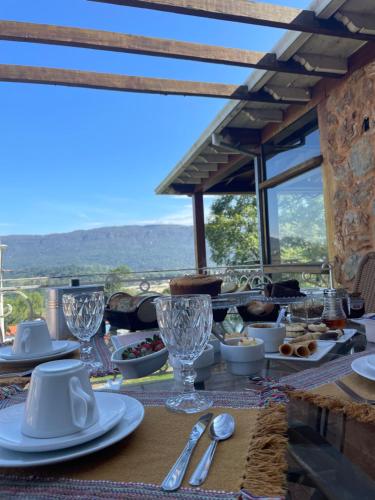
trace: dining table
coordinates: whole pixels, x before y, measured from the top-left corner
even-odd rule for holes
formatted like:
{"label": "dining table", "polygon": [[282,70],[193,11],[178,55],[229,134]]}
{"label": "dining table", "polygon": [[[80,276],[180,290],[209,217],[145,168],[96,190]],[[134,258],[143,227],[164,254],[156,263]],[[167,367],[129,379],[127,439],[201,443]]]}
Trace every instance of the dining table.
{"label": "dining table", "polygon": [[[188,478],[209,441],[206,435],[198,445],[181,488],[173,493],[162,491],[160,484],[183,448],[192,426],[199,415],[183,415],[167,411],[164,406],[166,398],[178,389],[171,370],[168,366],[144,379],[125,380],[115,384],[116,372],[109,359],[114,348],[109,335],[93,338],[96,356],[103,363],[103,370],[92,378],[94,390],[122,393],[141,402],[145,409],[144,420],[135,431],[120,442],[82,458],[48,466],[10,469],[0,467],[0,498],[48,498],[65,499],[69,496],[80,498],[136,498],[221,499],[227,498],[260,499],[371,499],[375,498],[375,469],[372,452],[375,436],[375,409],[370,400],[371,390],[375,400],[375,382],[366,386],[352,370],[352,361],[375,352],[375,344],[368,342],[360,328],[346,343],[339,345],[318,362],[309,364],[275,360],[265,362],[262,370],[252,377],[231,375],[221,359],[211,367],[211,377],[196,384],[196,389],[208,393],[213,402],[212,414],[231,413],[237,422],[234,437],[220,444],[207,481],[200,488],[189,485]],[[0,383],[0,409],[24,402],[27,396],[27,377],[20,376],[13,384]]]}

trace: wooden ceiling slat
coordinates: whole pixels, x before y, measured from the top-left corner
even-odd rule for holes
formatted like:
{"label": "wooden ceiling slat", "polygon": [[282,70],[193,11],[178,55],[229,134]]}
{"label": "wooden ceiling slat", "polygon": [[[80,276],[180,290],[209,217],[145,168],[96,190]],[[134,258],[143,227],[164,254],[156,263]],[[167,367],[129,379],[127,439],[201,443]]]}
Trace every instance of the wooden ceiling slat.
{"label": "wooden ceiling slat", "polygon": [[[247,86],[241,86],[217,83],[186,81],[122,75],[63,69],[13,65],[0,64],[0,81],[7,82],[33,83],[80,87],[118,91],[155,94],[212,97],[259,102],[278,103],[271,96],[264,92],[249,93]],[[289,102],[285,99],[284,104]],[[295,103],[292,99],[290,103]]]}
{"label": "wooden ceiling slat", "polygon": [[90,0],[97,2],[164,11],[188,15],[266,26],[339,37],[350,38],[358,40],[375,41],[375,36],[370,34],[350,31],[339,22],[333,19],[318,19],[312,10],[305,10],[266,3],[240,0]]}
{"label": "wooden ceiling slat", "polygon": [[260,69],[295,74],[322,76],[335,78],[340,76],[334,70],[331,74],[324,71],[314,71],[308,70],[302,65],[293,61],[277,61],[276,54],[239,49],[170,40],[96,30],[30,23],[9,21],[0,21],[0,39],[9,41],[26,42],[59,45],[100,50],[182,59]]}

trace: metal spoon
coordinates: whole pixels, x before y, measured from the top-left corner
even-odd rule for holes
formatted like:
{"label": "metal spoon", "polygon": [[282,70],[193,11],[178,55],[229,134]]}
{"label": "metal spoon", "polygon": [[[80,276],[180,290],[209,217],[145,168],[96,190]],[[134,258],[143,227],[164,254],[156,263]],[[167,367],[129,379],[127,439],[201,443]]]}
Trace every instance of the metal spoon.
{"label": "metal spoon", "polygon": [[201,459],[189,480],[189,484],[195,486],[201,485],[207,477],[217,445],[218,441],[229,439],[233,435],[235,428],[235,421],[232,415],[225,413],[217,416],[211,423],[209,431],[211,439],[211,443],[210,444],[204,453]]}

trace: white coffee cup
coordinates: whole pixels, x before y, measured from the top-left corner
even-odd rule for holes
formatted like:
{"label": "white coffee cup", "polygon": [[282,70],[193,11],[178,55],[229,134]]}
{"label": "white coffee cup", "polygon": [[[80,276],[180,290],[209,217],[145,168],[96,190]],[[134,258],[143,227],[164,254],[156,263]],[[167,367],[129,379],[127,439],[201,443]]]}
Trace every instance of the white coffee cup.
{"label": "white coffee cup", "polygon": [[31,379],[21,430],[23,434],[37,438],[46,438],[63,436],[81,431],[96,423],[98,419],[98,411],[94,394],[91,386],[87,369],[82,361],[73,359],[67,359],[48,362],[38,365],[33,372]]}
{"label": "white coffee cup", "polygon": [[12,350],[13,353],[18,355],[37,354],[42,354],[51,351],[53,347],[47,324],[44,320],[31,320],[22,322],[17,325],[16,334]]}
{"label": "white coffee cup", "polygon": [[284,341],[286,334],[286,330],[284,325],[279,325],[276,323],[263,322],[265,323],[254,323],[247,326],[246,330],[248,337],[254,337],[262,339],[264,343],[265,352],[267,353],[278,352],[279,347]]}

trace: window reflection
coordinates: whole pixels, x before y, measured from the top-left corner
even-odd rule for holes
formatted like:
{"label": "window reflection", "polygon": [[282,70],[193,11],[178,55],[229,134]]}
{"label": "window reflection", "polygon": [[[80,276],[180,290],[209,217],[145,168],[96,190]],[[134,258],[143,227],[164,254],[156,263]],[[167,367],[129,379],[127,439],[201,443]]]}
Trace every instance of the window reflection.
{"label": "window reflection", "polygon": [[327,254],[327,247],[321,167],[319,167],[275,187],[267,190],[271,260],[272,264],[285,263],[296,263],[319,262],[323,261]]}
{"label": "window reflection", "polygon": [[[300,147],[295,147],[286,151],[278,152],[272,156],[269,156],[266,163],[266,173],[267,179],[284,172],[290,168],[299,164],[320,154],[320,137],[319,130],[317,129],[306,135],[304,143]],[[297,138],[295,144],[299,144]]]}

